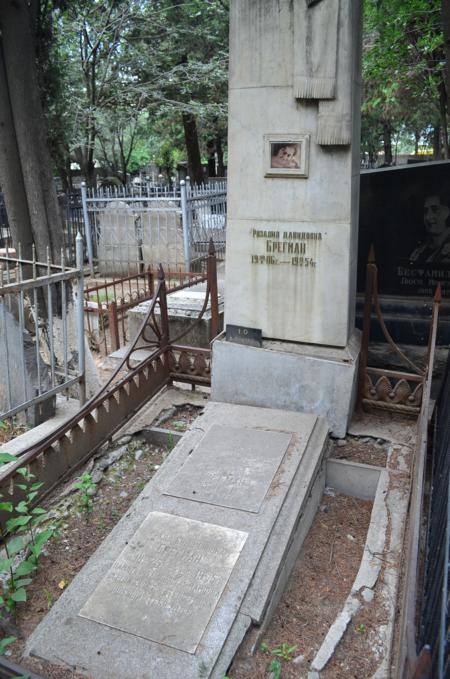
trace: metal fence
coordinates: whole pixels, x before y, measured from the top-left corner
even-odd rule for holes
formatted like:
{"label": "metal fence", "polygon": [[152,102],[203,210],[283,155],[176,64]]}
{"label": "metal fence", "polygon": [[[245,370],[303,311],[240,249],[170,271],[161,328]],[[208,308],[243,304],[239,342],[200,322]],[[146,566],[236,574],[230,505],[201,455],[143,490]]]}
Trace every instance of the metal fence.
{"label": "metal fence", "polygon": [[[167,185],[149,183],[119,187],[105,187],[93,190],[89,189],[83,184],[80,192],[63,194],[58,197],[63,229],[65,262],[71,266],[76,266],[76,234],[80,233],[83,238],[83,262],[89,262],[91,275],[97,266],[102,276],[128,276],[142,272],[149,267],[156,269],[160,263],[172,271],[200,271],[207,256],[209,241],[213,239],[218,260],[223,260],[225,253],[227,206],[227,179],[217,179],[201,186],[191,186],[188,179],[177,184]],[[0,247],[12,247],[12,239],[2,194],[0,192]]]}
{"label": "metal fence", "polygon": [[103,276],[129,276],[143,271],[149,267],[156,268],[161,262],[166,269],[173,271],[182,270],[187,271],[198,270],[207,256],[209,243],[212,238],[219,259],[223,258],[225,250],[226,220],[226,181],[200,186],[191,186],[189,181],[182,181],[177,188],[148,187],[145,191],[140,187],[129,191],[117,189],[90,190],[82,184],[83,215],[86,230],[89,264],[93,276],[95,263]]}
{"label": "metal fence", "polygon": [[11,234],[6,211],[3,195],[4,194],[0,193],[0,248],[4,248],[12,246]]}
{"label": "metal fence", "polygon": [[[90,346],[94,351],[98,351],[106,355],[117,350],[128,343],[132,339],[129,335],[128,315],[129,310],[143,302],[151,300],[154,295],[154,282],[157,276],[157,272],[148,271],[109,281],[99,281],[96,285],[86,288],[84,292],[85,306],[85,329]],[[206,273],[177,272],[165,271],[165,282],[167,294],[188,288],[199,283],[207,281]]]}
{"label": "metal fence", "polygon": [[[11,418],[24,411],[34,425],[35,409],[39,405],[38,410],[56,394],[77,386],[80,399],[84,403],[85,394],[84,375],[85,371],[82,248],[81,234],[76,240],[78,268],[66,268],[63,252],[60,265],[52,264],[49,258],[46,263],[21,258],[13,256],[7,251],[5,255],[0,257],[0,361],[2,366],[0,381],[0,419]],[[76,291],[76,297],[74,307],[72,302]]]}
{"label": "metal fence", "polygon": [[433,445],[432,479],[425,579],[424,602],[421,619],[420,646],[427,645],[431,647],[431,658],[432,670],[430,676],[434,679],[450,679],[450,636],[449,603],[449,578],[450,558],[449,547],[450,523],[450,359],[447,363],[446,374],[436,409],[435,434]]}

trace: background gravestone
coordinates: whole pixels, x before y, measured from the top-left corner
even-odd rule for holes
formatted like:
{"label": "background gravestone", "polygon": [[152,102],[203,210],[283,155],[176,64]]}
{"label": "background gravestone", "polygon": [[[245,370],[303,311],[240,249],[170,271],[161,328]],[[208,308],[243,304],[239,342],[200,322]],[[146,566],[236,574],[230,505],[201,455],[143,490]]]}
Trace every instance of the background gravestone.
{"label": "background gravestone", "polygon": [[131,207],[122,201],[116,201],[107,204],[104,211],[100,213],[98,224],[98,258],[100,274],[104,276],[125,276],[138,273],[140,256],[136,227],[136,215]]}
{"label": "background gravestone", "polygon": [[[407,296],[433,297],[437,282],[441,282],[444,298],[450,295],[450,162],[444,161],[365,171],[361,172],[361,188],[358,263],[358,291],[363,292],[365,285],[365,272],[369,247],[373,243],[379,272],[379,290],[382,294]],[[430,231],[436,231],[437,241],[443,241],[434,248],[430,240]]]}
{"label": "background gravestone", "polygon": [[140,215],[140,220],[142,231],[142,250],[145,263],[155,268],[161,263],[166,271],[184,270],[184,252],[182,220],[179,205],[171,201],[153,201],[151,210],[141,210]]}

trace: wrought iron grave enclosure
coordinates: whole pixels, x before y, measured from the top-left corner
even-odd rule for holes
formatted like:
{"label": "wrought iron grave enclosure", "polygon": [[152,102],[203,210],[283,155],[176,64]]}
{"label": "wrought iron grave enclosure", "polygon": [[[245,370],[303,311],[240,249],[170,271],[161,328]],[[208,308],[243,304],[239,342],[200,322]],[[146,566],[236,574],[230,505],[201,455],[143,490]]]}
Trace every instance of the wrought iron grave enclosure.
{"label": "wrought iron grave enclosure", "polygon": [[13,255],[7,250],[0,258],[0,350],[3,360],[0,384],[4,397],[4,405],[0,410],[0,419],[11,418],[19,413],[35,407],[57,394],[78,386],[80,403],[84,403],[85,393],[84,379],[85,367],[83,317],[83,296],[82,239],[80,235],[77,241],[79,268],[66,268],[63,252],[60,265],[53,264],[49,257],[46,263],[36,261],[35,257],[30,261]]}

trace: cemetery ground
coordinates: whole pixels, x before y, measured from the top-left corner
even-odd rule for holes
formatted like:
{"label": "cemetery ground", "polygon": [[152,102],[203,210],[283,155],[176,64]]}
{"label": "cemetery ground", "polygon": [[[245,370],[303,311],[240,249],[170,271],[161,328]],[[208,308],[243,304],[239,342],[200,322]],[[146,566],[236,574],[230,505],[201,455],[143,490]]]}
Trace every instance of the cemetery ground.
{"label": "cemetery ground", "polygon": [[[78,679],[81,674],[37,659],[21,658],[27,638],[123,515],[169,455],[178,437],[190,427],[206,402],[207,394],[172,388],[162,393],[130,423],[81,470],[60,488],[44,503],[51,524],[55,526],[55,536],[48,544],[38,572],[28,590],[28,601],[17,605],[17,640],[8,649],[8,658],[49,679]],[[374,502],[346,495],[327,487],[288,584],[269,626],[258,643],[254,655],[250,653],[251,637],[244,643],[228,673],[229,679],[306,679],[310,665],[334,620],[343,607],[359,568],[366,542]],[[364,603],[349,625],[331,660],[320,676],[326,679],[345,677],[370,677],[380,663],[380,639],[387,623],[382,591],[375,588],[375,600]],[[350,434],[345,439],[333,441],[329,456],[337,460],[381,467],[398,465],[398,453],[385,439],[366,435],[362,425],[362,433]],[[143,429],[150,425],[168,430],[165,444],[154,444],[143,439]],[[83,489],[76,489],[74,485],[83,473],[89,475]]]}

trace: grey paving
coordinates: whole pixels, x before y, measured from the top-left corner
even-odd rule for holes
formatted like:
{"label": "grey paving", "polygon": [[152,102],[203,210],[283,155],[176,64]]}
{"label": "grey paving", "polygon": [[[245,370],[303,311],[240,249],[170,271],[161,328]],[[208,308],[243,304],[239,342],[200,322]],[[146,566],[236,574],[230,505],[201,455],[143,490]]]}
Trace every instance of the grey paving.
{"label": "grey paving", "polygon": [[[200,679],[215,679],[231,660],[250,624],[266,609],[296,530],[296,526],[309,501],[312,479],[322,465],[327,429],[323,420],[314,415],[210,402],[129,510],[67,589],[29,639],[26,652],[78,670],[95,679]],[[211,459],[217,450],[233,450],[237,437],[249,437],[249,454],[254,456],[253,438],[265,450],[270,464],[261,476],[262,487],[254,496],[261,504],[258,512],[169,495],[178,475],[182,479],[197,450],[210,450]],[[117,587],[117,562],[130,564],[131,550],[144,534],[146,543],[152,533],[153,520],[145,521],[156,514],[166,515],[167,526],[177,526],[177,530],[159,531],[156,545],[136,549],[139,559],[146,555],[142,564],[130,565],[129,580]],[[175,602],[176,611],[165,611],[166,621],[159,627],[157,607],[166,608]],[[193,544],[186,526],[198,527],[197,542]],[[209,441],[216,440],[219,429],[224,442],[211,450]],[[161,594],[148,581],[154,576],[162,586]],[[224,474],[231,466],[224,457],[219,464]],[[186,560],[197,560],[203,568],[186,566]],[[246,451],[242,448],[241,468],[247,467]],[[227,536],[222,547],[215,539],[220,535]],[[196,568],[201,576],[198,583],[192,583]],[[132,593],[132,603],[126,607],[128,592]],[[273,452],[267,452],[269,438],[273,443]],[[162,560],[156,566],[150,562],[154,558]],[[240,542],[242,534],[247,534],[244,544]],[[204,537],[210,529],[214,537]],[[147,576],[146,565],[154,574]],[[170,540],[176,536],[177,548]],[[233,445],[226,443],[228,435]],[[224,485],[223,496],[228,496]]]}

